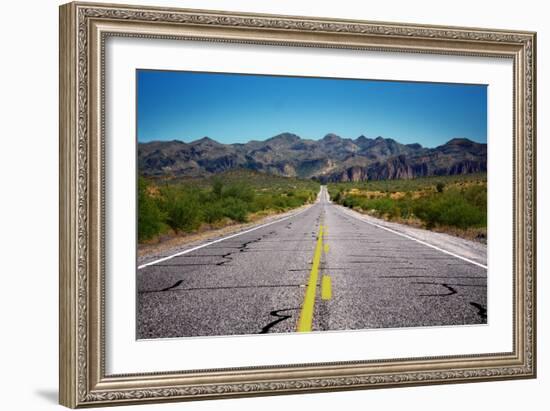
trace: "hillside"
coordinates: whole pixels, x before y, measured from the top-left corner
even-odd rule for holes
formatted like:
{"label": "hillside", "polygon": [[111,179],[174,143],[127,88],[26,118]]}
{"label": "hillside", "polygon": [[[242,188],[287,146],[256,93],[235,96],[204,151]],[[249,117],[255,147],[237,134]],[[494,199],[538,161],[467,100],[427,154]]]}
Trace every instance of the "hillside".
{"label": "hillside", "polygon": [[209,176],[236,169],[246,169],[285,177],[312,178],[324,183],[354,181],[396,179],[407,179],[426,176],[455,175],[485,172],[487,167],[487,145],[474,142],[464,138],[453,139],[443,145],[433,148],[426,148],[418,144],[402,144],[390,138],[377,137],[373,139],[361,136],[355,139],[343,138],[334,134],[328,134],[320,140],[303,139],[295,134],[284,133],[263,141],[251,141],[245,144],[222,144],[207,137],[188,143],[177,141],[157,141],[138,144],[138,164],[141,175],[149,177],[190,177]]}

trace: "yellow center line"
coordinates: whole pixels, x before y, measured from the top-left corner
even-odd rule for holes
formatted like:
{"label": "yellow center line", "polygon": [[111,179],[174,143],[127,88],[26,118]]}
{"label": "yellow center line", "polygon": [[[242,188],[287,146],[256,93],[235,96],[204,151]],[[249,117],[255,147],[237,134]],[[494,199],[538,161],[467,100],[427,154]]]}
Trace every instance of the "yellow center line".
{"label": "yellow center line", "polygon": [[[332,296],[331,277],[324,273],[321,279],[321,296],[322,300],[329,300],[333,297]],[[324,250],[325,254],[328,254],[329,250],[329,244],[325,242],[324,245]],[[327,234],[326,226],[323,234],[325,238]]]}
{"label": "yellow center line", "polygon": [[319,267],[321,259],[323,246],[323,226],[321,225],[320,227],[315,250],[309,279],[299,320],[297,326],[297,332],[310,332],[312,329],[312,324],[315,301]]}
{"label": "yellow center line", "polygon": [[333,297],[332,296],[331,277],[326,274],[322,276],[321,287],[321,296],[322,300],[329,300]]}

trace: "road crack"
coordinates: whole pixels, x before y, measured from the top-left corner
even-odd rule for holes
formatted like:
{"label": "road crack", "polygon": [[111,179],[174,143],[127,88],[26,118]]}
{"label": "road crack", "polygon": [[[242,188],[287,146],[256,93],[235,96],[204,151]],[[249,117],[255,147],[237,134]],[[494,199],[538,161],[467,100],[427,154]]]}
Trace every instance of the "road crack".
{"label": "road crack", "polygon": [[233,253],[234,252],[230,252],[220,256],[225,260],[217,263],[216,264],[217,266],[221,266],[226,264],[227,263],[231,262],[233,260],[231,256]]}
{"label": "road crack", "polygon": [[183,283],[183,280],[179,280],[171,286],[168,287],[161,290],[162,291],[168,291],[177,287]]}
{"label": "road crack", "polygon": [[486,321],[487,319],[487,309],[480,304],[474,302],[470,302],[470,304],[478,310],[478,314],[482,319]]}
{"label": "road crack", "polygon": [[[260,237],[255,239],[247,241],[243,243],[237,248],[239,252],[243,252],[247,250],[247,247],[251,244],[258,242],[262,240],[262,237]],[[232,254],[235,252],[229,252],[225,254],[224,254],[220,257],[224,259],[224,260],[217,263],[215,264],[218,266],[222,266],[232,261],[233,261],[233,259]]]}
{"label": "road crack", "polygon": [[270,329],[279,323],[288,319],[292,317],[292,314],[280,314],[281,312],[290,311],[295,311],[300,309],[298,308],[286,308],[288,309],[284,309],[274,310],[269,313],[272,316],[277,318],[277,319],[269,323],[263,327],[259,333],[259,334],[263,334],[268,333]]}
{"label": "road crack", "polygon": [[420,294],[420,296],[432,297],[433,296],[450,296],[456,294],[457,294],[457,290],[451,286],[445,283],[441,283],[423,282],[414,282],[413,284],[435,285],[439,285],[444,287],[448,289],[449,291],[448,293],[440,294]]}

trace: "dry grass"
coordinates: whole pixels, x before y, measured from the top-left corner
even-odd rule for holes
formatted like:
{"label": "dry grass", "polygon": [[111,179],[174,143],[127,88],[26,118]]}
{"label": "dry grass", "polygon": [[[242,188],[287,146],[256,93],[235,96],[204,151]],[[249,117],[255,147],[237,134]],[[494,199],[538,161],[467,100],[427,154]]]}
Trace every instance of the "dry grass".
{"label": "dry grass", "polygon": [[483,222],[483,191],[486,199],[486,190],[487,182],[485,174],[473,175],[419,178],[414,180],[398,180],[374,181],[351,183],[338,183],[329,185],[329,191],[336,202],[371,216],[419,228],[424,228],[483,243],[487,243],[487,230]]}
{"label": "dry grass", "polygon": [[[435,226],[430,229],[430,231],[439,232],[474,241],[486,244],[487,242],[487,227],[479,228],[474,228],[462,229],[450,226]],[[384,216],[381,216],[374,211],[376,210],[366,210],[359,208],[354,208],[354,211],[377,218],[381,218],[386,221],[393,222],[410,226],[417,228],[426,229],[425,224],[419,219],[414,217],[410,217],[406,219],[401,217],[391,219]]]}

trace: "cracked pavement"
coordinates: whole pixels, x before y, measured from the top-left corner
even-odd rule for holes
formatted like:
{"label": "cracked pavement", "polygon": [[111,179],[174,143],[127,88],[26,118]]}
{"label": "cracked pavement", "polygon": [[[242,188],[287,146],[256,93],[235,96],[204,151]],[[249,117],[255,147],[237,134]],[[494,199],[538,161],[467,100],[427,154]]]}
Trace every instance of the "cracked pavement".
{"label": "cracked pavement", "polygon": [[[326,189],[322,188],[317,202],[308,208],[293,215],[177,256],[142,267],[137,271],[137,339],[203,336],[238,335],[295,332],[304,302],[307,287],[312,277],[312,267],[317,241],[322,230],[323,249],[318,266],[311,331],[479,324],[487,324],[487,271],[484,264],[472,263],[470,253],[464,260],[458,255],[448,254],[407,237],[367,222],[363,216],[328,201]],[[430,243],[430,233],[425,231],[421,240]],[[332,288],[329,293],[320,294],[326,284]],[[479,245],[472,242],[472,249],[479,250]],[[465,240],[457,240],[463,250]],[[328,281],[321,281],[324,276],[330,277]]]}

